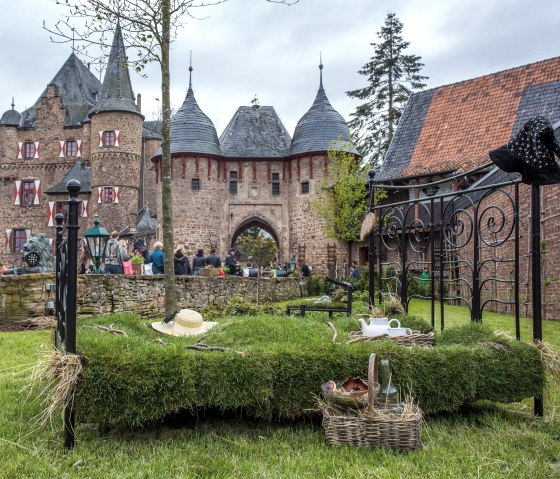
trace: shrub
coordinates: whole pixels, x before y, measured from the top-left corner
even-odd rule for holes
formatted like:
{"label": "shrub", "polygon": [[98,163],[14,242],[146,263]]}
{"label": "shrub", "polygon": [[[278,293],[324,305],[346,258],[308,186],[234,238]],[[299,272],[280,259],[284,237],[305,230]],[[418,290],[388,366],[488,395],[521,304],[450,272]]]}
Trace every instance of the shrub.
{"label": "shrub", "polygon": [[307,292],[310,296],[314,296],[327,294],[328,289],[329,285],[325,279],[325,278],[318,276],[312,276],[306,279],[306,284]]}

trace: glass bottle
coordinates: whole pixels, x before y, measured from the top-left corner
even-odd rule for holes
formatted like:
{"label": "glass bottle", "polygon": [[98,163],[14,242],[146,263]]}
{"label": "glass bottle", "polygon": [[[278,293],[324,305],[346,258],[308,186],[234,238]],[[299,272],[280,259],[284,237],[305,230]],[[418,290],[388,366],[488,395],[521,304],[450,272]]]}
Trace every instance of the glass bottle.
{"label": "glass bottle", "polygon": [[400,406],[400,397],[399,390],[394,385],[392,379],[392,374],[389,359],[382,359],[380,362],[380,371],[382,378],[379,394],[379,405],[380,409],[393,410]]}

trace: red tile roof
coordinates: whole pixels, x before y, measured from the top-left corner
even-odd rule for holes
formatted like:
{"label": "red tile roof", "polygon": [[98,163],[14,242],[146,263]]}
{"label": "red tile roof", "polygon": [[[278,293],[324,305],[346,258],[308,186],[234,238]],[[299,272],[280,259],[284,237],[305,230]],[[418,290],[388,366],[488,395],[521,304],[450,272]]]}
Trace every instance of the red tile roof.
{"label": "red tile roof", "polygon": [[[434,93],[411,157],[400,176],[405,177],[452,170],[464,171],[483,164],[489,161],[488,151],[506,143],[509,139],[519,114],[519,108],[526,88],[560,80],[560,56],[528,65],[437,88]],[[535,115],[544,113],[531,105]]]}

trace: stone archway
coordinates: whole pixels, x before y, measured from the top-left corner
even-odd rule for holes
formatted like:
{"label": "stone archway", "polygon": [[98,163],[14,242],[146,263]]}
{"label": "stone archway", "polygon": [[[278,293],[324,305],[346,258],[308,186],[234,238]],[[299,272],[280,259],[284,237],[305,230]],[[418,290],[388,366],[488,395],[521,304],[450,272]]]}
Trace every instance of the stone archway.
{"label": "stone archway", "polygon": [[280,251],[280,243],[278,235],[274,228],[264,219],[256,216],[254,216],[245,220],[238,225],[234,233],[231,237],[231,242],[230,247],[234,247],[238,239],[242,234],[248,230],[254,229],[255,233],[259,230],[262,230],[264,232],[264,236],[268,236],[272,238],[276,243],[279,251]]}

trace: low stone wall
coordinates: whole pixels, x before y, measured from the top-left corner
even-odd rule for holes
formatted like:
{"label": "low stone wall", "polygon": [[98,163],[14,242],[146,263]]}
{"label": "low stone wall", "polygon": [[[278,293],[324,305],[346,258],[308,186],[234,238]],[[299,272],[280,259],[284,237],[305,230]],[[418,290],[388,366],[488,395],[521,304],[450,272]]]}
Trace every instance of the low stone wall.
{"label": "low stone wall", "polygon": [[[113,312],[132,311],[146,317],[162,316],[164,312],[164,276],[91,275],[78,275],[77,316],[86,316],[106,314]],[[55,298],[55,273],[0,277],[0,323],[10,322],[15,320],[52,315],[52,311],[48,307],[53,306]],[[213,304],[219,306],[225,305],[230,296],[240,296],[250,302],[256,302],[256,278],[231,277],[211,278],[182,276],[176,278],[177,292],[177,302],[183,307],[198,309]],[[289,300],[300,296],[300,278],[260,278],[260,302]]]}

